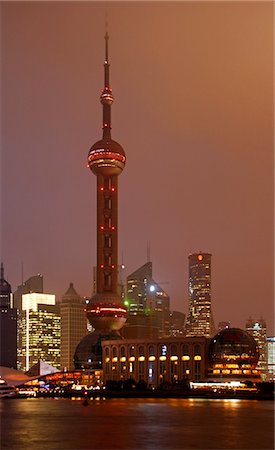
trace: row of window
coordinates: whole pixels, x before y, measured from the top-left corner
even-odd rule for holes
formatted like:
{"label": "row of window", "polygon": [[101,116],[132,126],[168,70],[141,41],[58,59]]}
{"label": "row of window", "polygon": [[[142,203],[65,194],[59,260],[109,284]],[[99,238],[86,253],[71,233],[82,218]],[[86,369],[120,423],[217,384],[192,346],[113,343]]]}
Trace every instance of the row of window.
{"label": "row of window", "polygon": [[193,346],[193,353],[191,346],[185,344],[180,346],[173,344],[169,345],[163,344],[158,346],[152,345],[146,347],[142,345],[136,346],[128,346],[128,353],[125,346],[118,347],[114,346],[111,348],[107,346],[105,348],[105,356],[110,358],[111,357],[127,357],[127,352],[130,357],[144,357],[148,353],[148,357],[156,357],[158,356],[163,357],[167,357],[169,353],[169,355],[174,356],[179,355],[179,346],[181,357],[190,358],[192,354],[195,356],[202,356],[201,346],[197,344]]}

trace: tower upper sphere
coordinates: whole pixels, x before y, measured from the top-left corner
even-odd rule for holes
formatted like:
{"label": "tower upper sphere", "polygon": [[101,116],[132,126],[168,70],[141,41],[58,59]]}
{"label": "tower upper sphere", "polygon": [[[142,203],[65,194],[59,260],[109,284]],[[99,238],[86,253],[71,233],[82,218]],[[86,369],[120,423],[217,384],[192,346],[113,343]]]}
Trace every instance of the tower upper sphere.
{"label": "tower upper sphere", "polygon": [[92,146],[88,154],[88,165],[89,167],[95,175],[111,176],[112,175],[119,175],[124,168],[126,161],[125,153],[121,145],[115,141],[111,139],[111,106],[114,100],[111,87],[110,86],[110,81],[108,53],[108,43],[109,37],[107,32],[105,35],[105,50],[104,73],[104,88],[100,97],[100,100],[103,106],[103,137]]}

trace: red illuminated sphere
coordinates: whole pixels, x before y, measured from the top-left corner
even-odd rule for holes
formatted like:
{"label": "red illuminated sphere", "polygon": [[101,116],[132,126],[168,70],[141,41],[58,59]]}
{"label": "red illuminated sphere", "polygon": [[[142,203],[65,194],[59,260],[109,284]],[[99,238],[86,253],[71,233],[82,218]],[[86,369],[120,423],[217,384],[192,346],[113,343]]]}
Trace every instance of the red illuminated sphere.
{"label": "red illuminated sphere", "polygon": [[100,174],[105,176],[118,175],[121,173],[124,168],[126,162],[126,158],[125,153],[121,145],[115,141],[111,139],[103,139],[96,142],[91,148],[88,154],[88,165],[92,172],[96,175]]}
{"label": "red illuminated sphere", "polygon": [[95,294],[92,298],[89,303],[86,307],[86,315],[91,325],[97,330],[105,330],[116,331],[122,328],[126,321],[127,317],[127,310],[121,303],[119,298],[115,295],[110,294],[108,299],[105,295],[102,299],[100,294]]}

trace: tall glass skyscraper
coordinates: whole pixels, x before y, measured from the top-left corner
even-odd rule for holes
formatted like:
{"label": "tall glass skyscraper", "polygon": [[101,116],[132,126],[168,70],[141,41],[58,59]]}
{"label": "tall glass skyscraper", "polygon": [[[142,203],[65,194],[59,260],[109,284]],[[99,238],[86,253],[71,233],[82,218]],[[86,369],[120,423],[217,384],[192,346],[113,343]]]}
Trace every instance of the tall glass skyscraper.
{"label": "tall glass skyscraper", "polygon": [[214,335],[215,331],[211,308],[211,253],[195,253],[189,255],[189,282],[188,286],[189,296],[189,306],[188,315],[186,323],[186,336],[201,336],[210,337]]}

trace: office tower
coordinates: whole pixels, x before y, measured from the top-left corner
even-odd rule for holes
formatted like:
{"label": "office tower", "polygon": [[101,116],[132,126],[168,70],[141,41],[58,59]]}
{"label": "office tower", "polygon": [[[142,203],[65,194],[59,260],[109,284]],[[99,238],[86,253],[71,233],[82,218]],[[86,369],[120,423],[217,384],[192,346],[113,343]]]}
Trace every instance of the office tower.
{"label": "office tower", "polygon": [[258,321],[254,320],[250,316],[246,323],[246,331],[251,335],[252,335],[256,342],[259,350],[259,359],[257,369],[261,371],[261,376],[263,380],[266,378],[267,366],[267,344],[266,337],[267,339],[266,327],[266,323],[262,318]]}
{"label": "office tower", "polygon": [[22,295],[22,310],[18,329],[20,346],[18,349],[18,368],[24,371],[27,371],[40,360],[41,360],[59,369],[60,367],[60,315],[59,308],[55,303],[55,295],[51,294],[37,293],[31,293]]}
{"label": "office tower", "polygon": [[73,283],[70,283],[69,287],[66,292],[62,297],[60,305],[61,329],[61,353],[60,362],[62,370],[74,370],[74,363],[73,359],[76,348],[79,342],[87,333],[87,318],[84,310],[86,305],[84,299],[78,294],[74,288]]}
{"label": "office tower", "polygon": [[211,308],[211,254],[207,253],[195,253],[189,255],[189,308],[186,326],[186,336],[201,336],[210,337],[214,335],[214,325]]}
{"label": "office tower", "polygon": [[169,297],[166,293],[152,277],[152,262],[147,262],[142,266],[127,277],[127,299],[124,301],[128,308],[128,319],[123,331],[124,338],[155,337],[162,337],[169,336],[170,322],[170,301]]}
{"label": "office tower", "polygon": [[268,359],[267,376],[268,380],[272,380],[275,381],[275,338],[274,336],[272,337],[268,337],[267,340],[267,351]]}
{"label": "office tower", "polygon": [[230,328],[230,322],[228,321],[222,321],[218,323],[218,332],[223,330],[224,329]]}
{"label": "office tower", "polygon": [[5,280],[4,275],[4,270],[3,263],[1,263],[0,278],[0,366],[10,367],[16,369],[17,367],[17,310],[12,307],[12,296],[11,285]]}
{"label": "office tower", "polygon": [[13,295],[14,303],[14,307],[21,311],[22,307],[22,295],[25,294],[33,292],[38,293],[43,293],[43,276],[40,274],[28,278],[25,282],[22,282],[22,284],[18,286],[17,290],[15,291]]}
{"label": "office tower", "polygon": [[109,79],[108,34],[106,32],[105,39],[104,86],[100,99],[103,106],[103,137],[92,146],[88,154],[88,166],[97,178],[97,257],[96,280],[96,290],[86,307],[87,318],[96,331],[83,339],[77,348],[75,356],[75,363],[76,369],[87,365],[101,366],[101,340],[107,336],[120,337],[118,332],[124,324],[127,316],[127,309],[123,306],[118,291],[118,176],[123,171],[126,161],[125,153],[121,145],[111,138],[111,106],[114,100]]}

